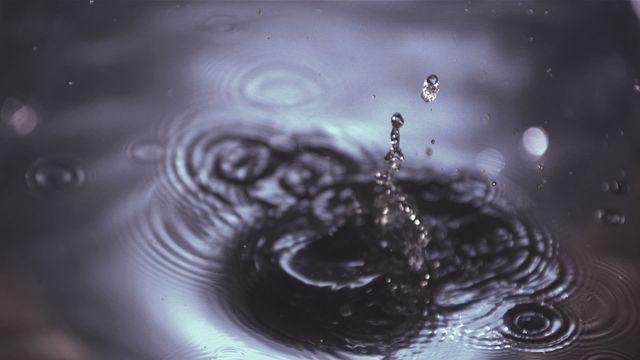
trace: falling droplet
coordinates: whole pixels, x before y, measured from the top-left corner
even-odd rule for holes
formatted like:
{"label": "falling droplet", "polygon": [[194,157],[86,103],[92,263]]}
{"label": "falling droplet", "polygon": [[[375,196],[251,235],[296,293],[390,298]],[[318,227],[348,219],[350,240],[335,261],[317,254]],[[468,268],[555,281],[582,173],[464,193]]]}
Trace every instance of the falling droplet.
{"label": "falling droplet", "polygon": [[614,209],[598,209],[595,214],[596,218],[602,222],[608,225],[621,225],[625,224],[626,220],[625,215],[619,211]]}
{"label": "falling droplet", "polygon": [[424,81],[421,95],[423,100],[426,102],[431,102],[435,100],[439,91],[439,81],[438,77],[434,74],[427,77]]}

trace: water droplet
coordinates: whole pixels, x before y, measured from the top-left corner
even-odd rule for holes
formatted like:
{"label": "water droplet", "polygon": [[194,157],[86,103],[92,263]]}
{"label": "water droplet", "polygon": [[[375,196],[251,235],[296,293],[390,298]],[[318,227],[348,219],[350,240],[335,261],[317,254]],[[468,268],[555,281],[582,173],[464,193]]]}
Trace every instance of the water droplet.
{"label": "water droplet", "polygon": [[635,84],[634,87],[633,87],[636,92],[640,93],[640,84]]}
{"label": "water droplet", "polygon": [[35,45],[33,47],[32,45],[32,50],[34,53],[38,53],[39,51],[39,47]]}
{"label": "water droplet", "polygon": [[73,81],[69,81],[67,82],[68,86],[73,86],[74,84],[74,82]]}
{"label": "water droplet", "polygon": [[434,74],[427,77],[424,81],[421,95],[422,99],[426,102],[431,102],[435,100],[438,94],[439,90],[439,81],[438,77]]}
{"label": "water droplet", "polygon": [[595,215],[595,217],[602,222],[608,225],[621,225],[625,224],[626,220],[625,215],[619,211],[614,209],[597,209]]}
{"label": "water droplet", "polygon": [[534,40],[534,36],[529,36],[529,42],[533,42]]}
{"label": "water droplet", "polygon": [[606,181],[601,184],[602,191],[607,192],[612,194],[621,195],[630,192],[630,186],[625,182],[621,179],[611,179],[613,180]]}
{"label": "water droplet", "polygon": [[401,128],[404,124],[405,121],[400,113],[394,113],[391,118],[391,123],[393,127],[393,128],[397,129]]}
{"label": "water droplet", "polygon": [[528,15],[530,16],[534,14],[534,10],[532,9],[528,9],[527,12]]}
{"label": "water droplet", "polygon": [[545,10],[544,13],[544,15],[547,15],[551,12],[549,10]]}
{"label": "water droplet", "polygon": [[537,127],[529,127],[522,135],[522,145],[528,156],[535,158],[538,158],[545,154],[548,148],[549,144],[549,140],[548,136],[546,132],[543,128]]}
{"label": "water droplet", "polygon": [[68,190],[79,187],[84,183],[85,177],[85,172],[79,164],[77,160],[67,157],[50,157],[37,160],[26,173],[25,178],[28,187],[34,190],[43,191],[57,191]]}
{"label": "water droplet", "polygon": [[95,0],[89,0],[89,4],[91,5],[94,4]]}

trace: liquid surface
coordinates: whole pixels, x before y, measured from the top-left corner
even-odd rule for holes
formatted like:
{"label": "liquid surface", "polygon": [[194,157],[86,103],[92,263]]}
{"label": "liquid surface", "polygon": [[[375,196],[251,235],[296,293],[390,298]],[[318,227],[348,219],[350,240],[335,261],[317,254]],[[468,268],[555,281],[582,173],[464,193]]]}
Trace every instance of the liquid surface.
{"label": "liquid surface", "polygon": [[[0,359],[119,359],[453,359],[637,359],[640,355],[640,280],[638,231],[640,175],[636,155],[640,153],[639,30],[637,11],[629,2],[539,2],[327,3],[116,2],[95,0],[82,2],[7,1],[0,9],[0,130]],[[389,115],[403,113],[390,124]]]}

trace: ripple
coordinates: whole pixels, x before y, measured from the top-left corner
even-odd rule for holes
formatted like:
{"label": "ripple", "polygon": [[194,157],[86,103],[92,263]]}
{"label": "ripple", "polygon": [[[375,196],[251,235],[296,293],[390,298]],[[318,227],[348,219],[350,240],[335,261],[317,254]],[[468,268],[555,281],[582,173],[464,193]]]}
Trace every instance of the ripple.
{"label": "ripple", "polygon": [[248,106],[254,109],[268,111],[273,111],[299,109],[307,109],[318,106],[321,102],[329,97],[329,83],[317,70],[298,63],[275,61],[269,61],[249,68],[232,68],[224,72],[224,76],[220,79],[220,69],[212,70],[210,76],[218,79],[218,89],[216,93],[225,96],[225,102],[240,107]]}
{"label": "ripple", "polygon": [[620,352],[615,351],[611,350],[601,350],[594,352],[585,356],[580,360],[631,360],[633,359],[629,356]]}
{"label": "ripple", "polygon": [[37,160],[26,173],[25,178],[28,187],[35,191],[45,192],[66,191],[80,187],[85,181],[85,171],[76,158],[59,156],[60,157],[46,157]]}
{"label": "ripple", "polygon": [[[323,352],[388,355],[414,343],[438,340],[438,327],[478,348],[512,347],[528,351],[540,351],[564,347],[574,339],[575,319],[560,310],[556,301],[565,297],[574,282],[571,268],[559,259],[557,245],[550,234],[510,204],[497,186],[492,186],[486,177],[473,173],[437,174],[427,171],[408,172],[399,184],[413,201],[434,237],[426,252],[427,266],[420,272],[408,272],[406,255],[401,251],[404,233],[377,234],[371,213],[375,183],[369,168],[374,166],[364,153],[339,148],[331,138],[317,134],[283,136],[269,129],[250,134],[210,126],[206,116],[197,111],[178,122],[168,144],[164,163],[159,166],[161,186],[150,194],[148,209],[134,220],[133,232],[128,236],[141,269],[150,275],[177,285],[217,294],[234,324],[293,347]],[[542,329],[537,339],[518,338],[518,327],[505,334],[501,330],[506,317],[532,335],[536,324]],[[542,304],[538,315],[509,315],[528,303]]]}
{"label": "ripple", "polygon": [[631,283],[626,271],[621,271],[603,263],[598,262],[591,268],[589,273],[585,275],[575,296],[571,298],[573,306],[577,308],[577,312],[580,317],[582,327],[580,341],[582,347],[589,348],[614,345],[620,343],[640,333],[640,312],[638,301],[640,294],[637,287]]}
{"label": "ripple", "polygon": [[241,225],[241,219],[227,215],[227,227],[223,227],[205,214],[200,213],[196,210],[190,212],[156,200],[150,200],[148,211],[133,220],[134,225],[127,238],[132,240],[126,243],[134,251],[136,263],[150,276],[162,279],[180,287],[186,287],[206,291],[210,290],[210,280],[214,273],[219,270],[217,266],[220,262],[220,250],[225,241],[230,239],[224,236],[229,233],[231,228]]}
{"label": "ripple", "polygon": [[577,334],[577,330],[576,321],[570,318],[563,312],[550,305],[534,303],[522,303],[514,306],[505,313],[503,319],[504,323],[504,327],[502,332],[503,336],[511,341],[514,348],[519,350],[530,351],[549,352],[563,347],[574,339]]}
{"label": "ripple", "polygon": [[[503,201],[495,197],[495,192],[485,179],[471,174],[437,175],[427,173],[402,180],[401,185],[407,195],[420,200],[415,203],[434,237],[427,251],[430,272],[423,278],[414,278],[406,268],[406,259],[390,245],[399,240],[385,239],[378,243],[378,236],[367,223],[367,213],[355,216],[359,209],[368,209],[374,183],[368,180],[339,181],[322,187],[301,203],[284,212],[273,214],[243,234],[242,247],[228,254],[226,268],[238,282],[221,286],[224,300],[241,324],[280,341],[331,352],[336,350],[370,354],[388,354],[414,341],[419,336],[437,340],[437,328],[446,328],[449,335],[455,334],[471,345],[482,348],[501,347],[518,347],[529,352],[561,348],[572,342],[576,333],[576,320],[556,310],[552,302],[565,296],[573,278],[570,269],[559,260],[557,245],[548,233]],[[541,314],[549,316],[548,337],[520,345],[496,330],[503,324],[503,307],[524,302],[528,299],[547,300],[549,310]],[[517,324],[527,325],[522,317]]]}

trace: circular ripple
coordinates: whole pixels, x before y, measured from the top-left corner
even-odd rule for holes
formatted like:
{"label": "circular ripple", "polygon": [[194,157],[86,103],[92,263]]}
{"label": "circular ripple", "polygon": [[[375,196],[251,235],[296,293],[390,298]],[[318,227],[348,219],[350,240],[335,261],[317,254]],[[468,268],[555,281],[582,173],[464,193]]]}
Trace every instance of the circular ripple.
{"label": "circular ripple", "polygon": [[85,182],[85,172],[77,159],[70,157],[46,157],[36,161],[26,173],[25,178],[28,187],[33,190],[43,192],[66,191],[80,187]]}
{"label": "circular ripple", "polygon": [[427,326],[429,293],[420,283],[426,279],[408,273],[406,265],[392,264],[396,259],[375,254],[371,241],[374,233],[362,231],[357,222],[350,220],[336,230],[328,229],[318,222],[310,208],[298,208],[270,219],[247,232],[241,241],[243,245],[227,256],[227,269],[232,272],[226,277],[233,280],[221,287],[223,298],[241,325],[268,335],[278,341],[334,353],[346,351],[362,354],[384,354],[404,345]]}
{"label": "circular ripple", "polygon": [[196,210],[190,212],[156,201],[150,201],[148,212],[133,220],[135,224],[132,228],[132,233],[127,237],[131,239],[127,244],[132,247],[137,264],[150,276],[159,278],[172,283],[177,286],[193,288],[205,291],[210,289],[210,280],[214,273],[219,270],[220,258],[220,251],[225,241],[231,240],[226,235],[233,232],[234,227],[241,227],[241,219],[228,214],[226,223],[217,222]]}
{"label": "circular ripple", "polygon": [[586,355],[580,360],[631,360],[633,359],[629,356],[620,352],[609,350],[601,350]]}
{"label": "circular ripple", "polygon": [[570,299],[580,317],[582,328],[580,340],[582,348],[590,348],[606,346],[622,343],[640,333],[640,314],[638,301],[640,294],[630,281],[627,273],[601,263],[596,263],[595,267],[591,267],[591,272],[585,275],[575,296]]}
{"label": "circular ripple", "polygon": [[301,109],[307,110],[320,104],[329,96],[329,88],[328,81],[317,71],[307,66],[296,63],[274,61],[262,63],[250,68],[242,67],[236,67],[235,63],[230,64],[227,70],[221,74],[219,68],[205,70],[215,83],[219,85],[216,94],[224,96],[224,102],[229,105],[233,105],[241,108],[250,107],[257,110],[270,111]]}
{"label": "circular ripple", "polygon": [[[384,252],[377,244],[401,241],[401,239],[380,239],[373,224],[366,220],[375,184],[369,180],[346,180],[322,187],[310,196],[299,193],[304,201],[283,213],[277,213],[242,237],[242,248],[226,256],[233,280],[243,279],[222,287],[230,309],[245,326],[273,336],[277,341],[298,343],[328,351],[336,349],[371,354],[386,354],[412,342],[419,332],[429,339],[438,339],[438,331],[424,332],[430,327],[446,329],[447,337],[460,337],[469,344],[480,348],[513,347],[528,351],[549,351],[565,347],[576,337],[576,321],[551,305],[532,309],[540,312],[520,315],[515,323],[530,335],[537,335],[518,344],[515,330],[510,338],[498,332],[503,323],[504,304],[527,301],[551,301],[566,294],[572,283],[572,272],[559,260],[557,245],[548,233],[504,202],[494,198],[489,184],[483,178],[472,175],[439,176],[414,174],[413,178],[402,180],[401,185],[409,197],[413,199],[434,237],[427,250],[429,273],[425,278],[417,279],[405,267],[407,262],[400,253]],[[357,309],[371,306],[393,319],[382,317],[374,311],[359,314]],[[390,289],[403,289],[403,299],[397,299]],[[411,331],[396,324],[400,319]],[[354,209],[365,209],[363,215]],[[321,335],[324,343],[317,343]]]}
{"label": "circular ripple", "polygon": [[512,347],[521,350],[546,352],[556,350],[565,346],[573,340],[577,334],[577,329],[576,322],[568,317],[565,313],[549,305],[534,303],[524,303],[515,305],[504,314],[503,319],[504,324],[502,335],[511,342]]}

